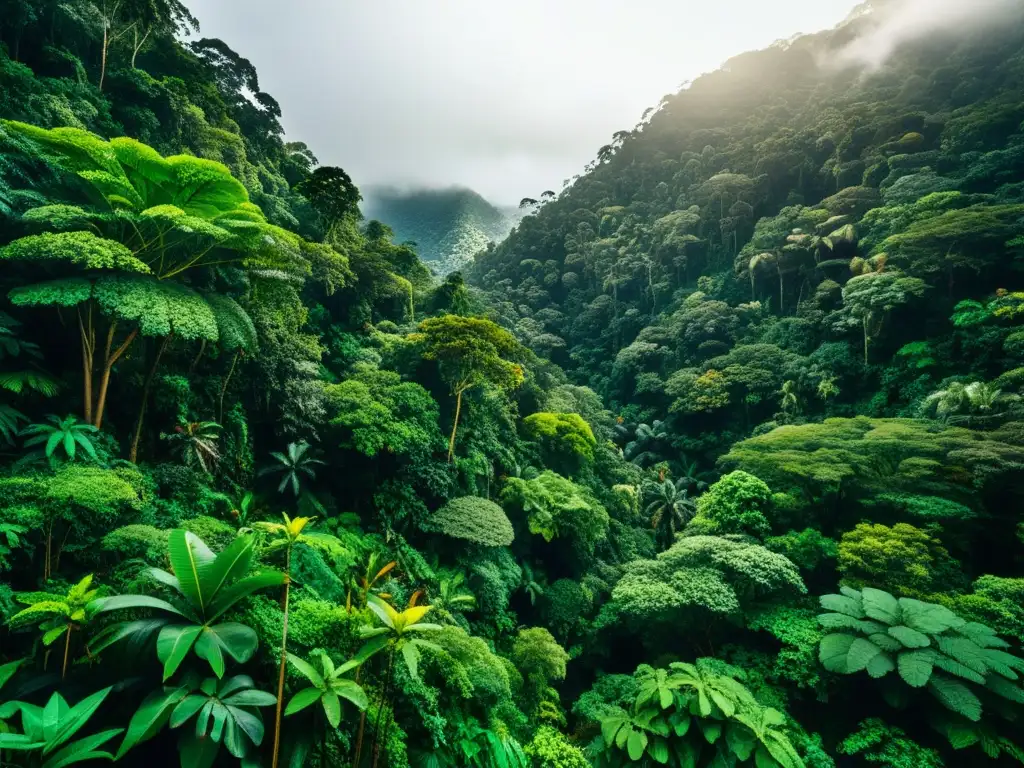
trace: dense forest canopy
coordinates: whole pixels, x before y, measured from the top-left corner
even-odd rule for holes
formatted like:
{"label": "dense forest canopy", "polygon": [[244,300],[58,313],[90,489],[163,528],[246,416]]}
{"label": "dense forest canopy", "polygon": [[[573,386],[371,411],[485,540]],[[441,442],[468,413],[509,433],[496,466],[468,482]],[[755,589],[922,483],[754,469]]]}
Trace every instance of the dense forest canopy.
{"label": "dense forest canopy", "polygon": [[385,223],[361,217],[362,194],[343,168],[320,165],[312,148],[285,140],[279,106],[242,53],[199,33],[199,23],[178,0],[0,0],[0,764],[28,768],[107,762],[193,766],[568,768],[627,766],[814,768],[879,765],[897,768],[1024,764],[1024,521],[1024,285],[1024,8],[1008,3],[1001,16],[906,39],[876,67],[847,56],[903,8],[901,0],[867,2],[840,27],[738,56],[662,101],[634,129],[617,132],[582,175],[523,203],[525,216],[504,242],[486,247],[465,270],[438,278]]}

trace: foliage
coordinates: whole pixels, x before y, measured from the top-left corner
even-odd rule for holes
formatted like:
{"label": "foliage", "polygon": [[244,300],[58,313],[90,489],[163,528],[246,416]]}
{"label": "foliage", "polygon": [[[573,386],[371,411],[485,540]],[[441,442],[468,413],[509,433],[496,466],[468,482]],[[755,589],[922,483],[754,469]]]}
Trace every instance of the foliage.
{"label": "foliage", "polygon": [[698,498],[696,505],[697,514],[694,520],[694,529],[707,534],[743,534],[762,538],[769,532],[769,524],[765,513],[769,511],[771,502],[771,492],[767,485],[758,478],[743,471],[734,471],[723,477]]}
{"label": "foliage", "polygon": [[514,538],[513,528],[504,511],[499,505],[487,499],[471,496],[453,499],[431,516],[427,526],[428,530],[436,531],[450,537],[464,539],[474,544],[491,547],[509,546]]}
{"label": "foliage", "polygon": [[283,584],[286,575],[268,568],[248,576],[255,557],[255,538],[251,535],[240,535],[216,556],[201,539],[183,529],[174,529],[168,539],[169,558],[173,573],[154,568],[149,571],[152,579],[174,591],[177,599],[173,603],[146,595],[127,595],[99,598],[93,609],[98,613],[134,609],[152,609],[164,614],[158,618],[123,622],[108,627],[93,639],[89,651],[94,654],[126,638],[138,644],[156,633],[156,653],[163,666],[163,681],[167,681],[185,660],[190,651],[205,660],[218,678],[224,678],[226,654],[239,664],[249,660],[257,650],[258,638],[252,628],[238,622],[220,621],[221,617],[247,596],[259,590]]}
{"label": "foliage", "polygon": [[714,665],[701,658],[696,664],[672,663],[668,670],[640,667],[635,674],[640,686],[630,710],[603,719],[595,750],[600,765],[627,765],[634,762],[649,764],[698,764],[709,760],[745,762],[752,759],[757,765],[801,768],[805,765],[785,730],[786,716],[777,710],[761,706],[743,684],[727,674],[716,671]]}
{"label": "foliage", "polygon": [[1010,646],[990,628],[976,622],[967,622],[943,606],[908,598],[896,598],[886,592],[866,587],[861,592],[845,586],[840,595],[826,595],[820,599],[822,607],[833,612],[819,615],[819,621],[825,629],[835,630],[821,639],[820,660],[828,671],[851,675],[865,670],[873,678],[878,679],[898,670],[899,679],[913,689],[925,688],[948,710],[976,722],[982,719],[982,700],[979,695],[1001,697],[1015,703],[1024,702],[1024,695],[1014,683],[1024,666],[1024,662],[1004,650]]}

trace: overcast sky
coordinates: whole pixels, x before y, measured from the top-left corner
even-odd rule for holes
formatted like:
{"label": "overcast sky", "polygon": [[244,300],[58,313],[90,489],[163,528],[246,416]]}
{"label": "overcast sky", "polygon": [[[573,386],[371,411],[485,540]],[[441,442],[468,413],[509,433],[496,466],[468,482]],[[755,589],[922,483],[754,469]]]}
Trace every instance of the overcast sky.
{"label": "overcast sky", "polygon": [[359,185],[469,186],[498,204],[514,203],[548,189],[560,190],[562,180],[580,171],[616,130],[633,128],[644,110],[688,80],[713,69],[731,56],[800,33],[831,27],[846,16],[857,0],[515,0],[184,0],[202,23],[202,36],[219,37],[256,65],[262,88],[281,102],[288,139],[307,142],[323,164],[343,166]]}

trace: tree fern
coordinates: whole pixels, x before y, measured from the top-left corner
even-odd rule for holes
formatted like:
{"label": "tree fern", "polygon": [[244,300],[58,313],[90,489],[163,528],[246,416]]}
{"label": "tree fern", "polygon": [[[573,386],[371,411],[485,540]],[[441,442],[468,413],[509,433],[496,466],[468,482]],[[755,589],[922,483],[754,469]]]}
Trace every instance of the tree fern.
{"label": "tree fern", "polygon": [[859,591],[843,586],[841,595],[825,595],[820,600],[822,607],[832,612],[819,615],[821,626],[834,631],[821,638],[819,658],[825,668],[840,675],[865,671],[873,678],[884,677],[894,671],[905,684],[916,689],[926,689],[947,709],[973,722],[981,721],[984,698],[994,696],[1016,704],[1024,703],[1024,692],[1018,682],[1019,672],[1024,672],[1024,661],[1004,650],[1010,645],[987,626],[964,620],[943,606],[907,598],[897,598],[883,591],[869,588]]}

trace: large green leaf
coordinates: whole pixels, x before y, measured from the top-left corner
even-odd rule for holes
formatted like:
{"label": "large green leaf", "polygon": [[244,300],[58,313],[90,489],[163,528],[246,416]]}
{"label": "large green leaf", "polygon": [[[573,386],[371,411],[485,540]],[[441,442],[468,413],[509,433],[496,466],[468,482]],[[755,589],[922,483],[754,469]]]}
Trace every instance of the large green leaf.
{"label": "large green leaf", "polygon": [[906,683],[912,687],[924,687],[928,682],[933,670],[933,663],[934,653],[930,648],[901,652],[897,658],[899,674]]}
{"label": "large green leaf", "polygon": [[881,653],[881,649],[869,640],[864,638],[856,638],[850,646],[847,656],[847,667],[849,672],[857,672],[865,669],[868,665],[877,655]]}
{"label": "large green leaf", "polygon": [[928,636],[918,631],[904,625],[890,626],[886,633],[896,640],[904,647],[911,649],[928,647],[931,642]]}
{"label": "large green leaf", "polygon": [[286,706],[284,713],[287,716],[293,715],[320,700],[322,694],[321,690],[315,687],[310,687],[302,690],[295,694]]}
{"label": "large green leaf", "polygon": [[198,638],[203,627],[194,625],[171,625],[161,628],[157,640],[157,657],[164,665],[163,678],[164,682],[171,677],[186,657]]}
{"label": "large green leaf", "polygon": [[323,709],[328,721],[333,728],[337,728],[340,724],[341,716],[341,704],[338,696],[334,691],[329,691],[323,694],[322,701]]}
{"label": "large green leaf", "polygon": [[660,736],[655,736],[648,746],[647,751],[651,758],[656,762],[663,765],[668,763],[670,756],[670,748],[667,740]]}
{"label": "large green leaf", "polygon": [[819,649],[819,658],[823,666],[829,671],[847,675],[850,671],[848,664],[848,653],[856,638],[855,636],[841,633],[833,633],[822,638]]}
{"label": "large green leaf", "polygon": [[900,624],[902,617],[902,610],[898,600],[890,594],[881,590],[865,587],[861,593],[863,610],[868,617],[890,626]]}
{"label": "large green leaf", "polygon": [[635,762],[640,760],[648,744],[648,737],[646,733],[634,729],[628,736],[626,746],[628,754],[631,760]]}
{"label": "large green leaf", "polygon": [[214,621],[244,598],[260,590],[283,585],[285,581],[285,574],[276,570],[266,569],[259,572],[220,589],[207,611],[207,621]]}
{"label": "large green leaf", "polygon": [[122,728],[106,730],[83,738],[68,744],[48,758],[43,764],[42,768],[63,768],[69,765],[96,759],[112,760],[114,756],[105,751],[99,751],[99,747],[123,732]]}
{"label": "large green leaf", "polygon": [[615,739],[616,735],[622,727],[628,723],[628,717],[617,715],[602,719],[601,724],[601,732],[606,746],[610,747]]}
{"label": "large green leaf", "polygon": [[882,652],[873,657],[867,665],[866,670],[872,678],[879,678],[896,669],[896,665],[889,653]]}
{"label": "large green leaf", "polygon": [[[53,735],[48,736],[49,743],[45,751],[49,752],[70,740],[90,719],[110,693],[113,687],[107,687],[83,699],[75,705],[65,710],[62,706],[57,708],[61,711],[57,726]],[[56,693],[51,701],[55,698],[61,701]]]}
{"label": "large green leaf", "polygon": [[258,647],[258,636],[256,631],[246,625],[236,622],[224,622],[206,628],[206,633],[215,638],[220,647],[238,663],[244,663],[251,659]]}
{"label": "large green leaf", "polygon": [[827,610],[847,615],[857,619],[865,619],[865,614],[861,601],[845,595],[839,595],[831,594],[822,596],[819,599],[821,606]]}
{"label": "large green leaf", "polygon": [[238,535],[215,559],[211,566],[203,571],[203,591],[212,601],[223,588],[238,581],[246,576],[252,564],[255,554],[255,546],[256,536],[250,535]]}
{"label": "large green leaf", "polygon": [[325,684],[324,678],[321,675],[312,665],[294,654],[288,653],[287,660],[317,688],[323,688]]}
{"label": "large green leaf", "polygon": [[333,690],[340,696],[346,699],[355,705],[359,710],[365,710],[369,703],[367,696],[365,692],[360,685],[353,681],[345,679],[336,679],[332,686]]}
{"label": "large green leaf", "polygon": [[929,690],[945,707],[975,722],[980,721],[982,712],[981,702],[975,694],[962,682],[940,675],[932,675],[929,684]]}
{"label": "large green leaf", "polygon": [[958,628],[963,626],[967,623],[951,611],[943,606],[907,598],[900,598],[899,602],[902,612],[903,623],[909,627],[925,634],[937,634],[952,628]]}
{"label": "large green leaf", "polygon": [[213,595],[204,591],[202,574],[215,560],[214,554],[197,536],[183,529],[174,529],[169,533],[168,546],[169,557],[175,576],[178,580],[183,595],[193,604],[200,615],[205,615],[207,606]]}
{"label": "large green leaf", "polygon": [[124,739],[118,751],[115,759],[119,759],[130,749],[137,744],[150,738],[160,731],[169,720],[172,710],[188,694],[188,690],[185,686],[172,689],[166,689],[151,693],[142,703],[133,715],[130,722]]}
{"label": "large green leaf", "polygon": [[936,642],[940,650],[949,657],[967,666],[979,674],[985,675],[989,670],[987,659],[987,651],[969,639],[960,637],[939,637]]}

